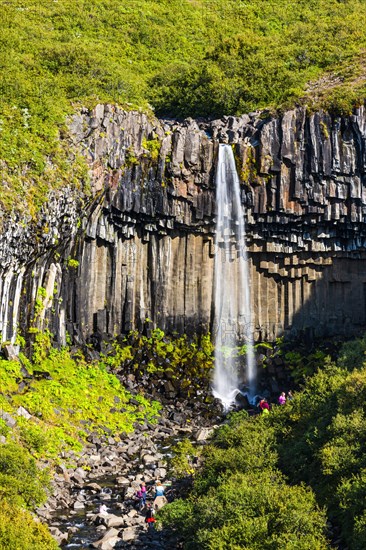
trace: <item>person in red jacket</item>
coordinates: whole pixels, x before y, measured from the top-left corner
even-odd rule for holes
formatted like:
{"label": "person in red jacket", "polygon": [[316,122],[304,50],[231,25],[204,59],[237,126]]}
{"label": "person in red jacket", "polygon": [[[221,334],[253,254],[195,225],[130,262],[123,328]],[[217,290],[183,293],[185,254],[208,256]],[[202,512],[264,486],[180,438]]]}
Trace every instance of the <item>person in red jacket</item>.
{"label": "person in red jacket", "polygon": [[265,410],[269,412],[270,411],[270,407],[268,402],[264,397],[259,403],[259,407],[263,413]]}
{"label": "person in red jacket", "polygon": [[154,510],[151,503],[148,503],[147,505],[147,509],[145,519],[145,524],[146,522],[148,526],[148,530],[150,531],[154,529],[155,519],[154,514]]}

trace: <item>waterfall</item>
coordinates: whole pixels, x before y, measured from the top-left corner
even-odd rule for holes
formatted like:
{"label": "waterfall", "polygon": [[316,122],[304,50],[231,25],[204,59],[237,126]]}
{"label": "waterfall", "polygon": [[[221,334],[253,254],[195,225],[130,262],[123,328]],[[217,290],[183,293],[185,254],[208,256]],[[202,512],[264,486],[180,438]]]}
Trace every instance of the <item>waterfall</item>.
{"label": "waterfall", "polygon": [[[245,230],[244,211],[240,198],[240,185],[232,149],[230,145],[220,145],[216,177],[216,225],[215,248],[214,304],[215,312],[214,330],[215,340],[215,366],[213,384],[213,394],[221,400],[225,408],[229,408],[234,401],[237,394],[241,393],[238,387],[240,382],[245,382],[250,397],[255,395],[256,374],[253,347],[253,328],[252,324],[248,262],[245,239]],[[245,364],[245,380],[239,380],[237,352],[237,345],[246,344]]]}

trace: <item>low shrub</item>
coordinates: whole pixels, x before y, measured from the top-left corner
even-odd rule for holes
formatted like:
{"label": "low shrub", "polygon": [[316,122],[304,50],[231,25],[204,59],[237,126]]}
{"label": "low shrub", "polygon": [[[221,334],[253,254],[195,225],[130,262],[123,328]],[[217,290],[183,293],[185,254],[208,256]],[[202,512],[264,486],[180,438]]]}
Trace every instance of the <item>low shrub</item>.
{"label": "low shrub", "polygon": [[0,550],[57,550],[59,547],[48,531],[47,527],[35,520],[30,513],[10,504],[4,500],[0,500]]}
{"label": "low shrub", "polygon": [[[226,424],[217,431],[211,443],[203,450],[203,469],[194,479],[193,492],[187,500],[179,500],[165,507],[158,516],[163,525],[183,534],[185,549],[243,549],[252,550],[280,548],[308,550],[330,548],[326,521],[338,529],[344,545],[351,550],[364,549],[366,537],[366,386],[365,338],[343,344],[336,363],[325,355],[323,367],[306,379],[303,386],[285,406],[274,406],[269,416],[250,418],[243,412],[232,416]],[[316,364],[321,359],[317,353]]]}
{"label": "low shrub", "polygon": [[27,450],[14,442],[1,445],[0,460],[0,499],[4,499],[17,505],[32,508],[42,503],[46,498],[46,489],[50,482],[49,472],[46,468],[42,470],[37,468],[36,460],[31,456]]}
{"label": "low shrub", "polygon": [[319,509],[312,491],[304,486],[290,486],[283,475],[275,465],[277,460],[275,435],[265,418],[250,419],[244,413],[237,415],[233,415],[228,425],[224,426],[218,431],[214,440],[203,452],[204,466],[194,483],[193,492],[187,500],[178,500],[165,507],[158,516],[163,525],[176,530],[183,536],[185,549],[238,549],[257,550],[279,548],[317,549],[322,550],[329,547],[325,535],[326,518],[324,511]]}

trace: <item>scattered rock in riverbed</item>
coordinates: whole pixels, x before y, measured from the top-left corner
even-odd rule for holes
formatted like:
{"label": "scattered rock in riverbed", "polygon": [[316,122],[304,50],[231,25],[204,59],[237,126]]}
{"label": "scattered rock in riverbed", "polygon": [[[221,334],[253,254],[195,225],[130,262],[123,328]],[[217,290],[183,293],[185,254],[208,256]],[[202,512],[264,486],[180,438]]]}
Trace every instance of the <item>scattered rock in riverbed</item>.
{"label": "scattered rock in riverbed", "polygon": [[206,442],[212,435],[214,431],[215,427],[202,427],[196,432],[195,436],[195,440],[200,443]]}
{"label": "scattered rock in riverbed", "polygon": [[58,544],[60,546],[62,546],[66,544],[69,536],[68,533],[64,533],[60,531],[61,530],[54,526],[49,527],[51,534]]}
{"label": "scattered rock in riverbed", "polygon": [[[208,427],[201,410],[211,406],[182,401],[164,405],[163,416],[159,417],[156,424],[147,422],[141,425],[136,424],[134,433],[126,435],[122,441],[115,441],[114,437],[89,434],[89,442],[81,457],[72,452],[64,454],[65,463],[58,466],[53,482],[54,490],[46,505],[38,510],[38,515],[54,528],[55,538],[60,536],[56,528],[61,532],[67,531],[68,541],[65,537],[64,545],[81,543],[79,547],[85,548],[89,546],[103,550],[114,548],[163,548],[167,550],[181,548],[174,534],[154,531],[153,535],[147,532],[144,511],[140,513],[137,508],[136,492],[141,481],[145,482],[150,492],[148,498],[152,499],[152,488],[156,479],[166,480],[168,476],[165,453],[169,454],[171,445],[185,437],[194,438],[199,444],[205,444],[212,433],[212,427]],[[106,513],[98,514],[101,504],[107,507]],[[74,468],[66,468],[66,463],[74,463]],[[220,418],[217,414],[214,419],[217,423]]]}
{"label": "scattered rock in riverbed", "polygon": [[112,528],[107,530],[102,539],[99,540],[91,544],[94,548],[98,548],[100,550],[109,550],[115,547],[116,543],[120,540],[121,540],[118,535],[119,535],[119,531],[116,529],[112,527]]}

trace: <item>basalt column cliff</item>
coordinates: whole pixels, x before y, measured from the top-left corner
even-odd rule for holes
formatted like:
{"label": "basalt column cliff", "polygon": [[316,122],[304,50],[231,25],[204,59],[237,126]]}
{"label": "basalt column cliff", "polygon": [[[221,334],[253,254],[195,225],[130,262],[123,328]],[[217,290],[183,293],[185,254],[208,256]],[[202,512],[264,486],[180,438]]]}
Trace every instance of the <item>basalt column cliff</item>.
{"label": "basalt column cliff", "polygon": [[271,340],[285,333],[295,336],[305,332],[315,336],[356,333],[366,327],[366,112],[361,107],[351,117],[337,118],[324,113],[307,114],[304,109],[292,110],[277,118],[267,118],[258,113],[208,122],[189,120],[182,123],[152,119],[143,114],[123,111],[115,107],[99,105],[93,112],[81,112],[72,119],[70,127],[74,145],[81,149],[91,168],[93,198],[81,204],[80,193],[71,189],[51,197],[36,228],[14,219],[6,223],[0,239],[1,308],[0,325],[3,341],[13,339],[19,327],[23,332],[32,325],[50,329],[61,343],[65,341],[67,331],[76,341],[83,341],[94,333],[120,334],[135,328],[141,329],[147,319],[164,330],[190,333],[212,329],[213,311],[215,189],[214,180],[218,143],[232,143],[241,185],[241,197],[246,210],[247,243],[251,284],[253,331],[255,339]]}

